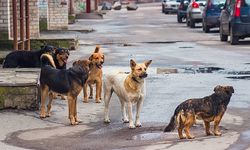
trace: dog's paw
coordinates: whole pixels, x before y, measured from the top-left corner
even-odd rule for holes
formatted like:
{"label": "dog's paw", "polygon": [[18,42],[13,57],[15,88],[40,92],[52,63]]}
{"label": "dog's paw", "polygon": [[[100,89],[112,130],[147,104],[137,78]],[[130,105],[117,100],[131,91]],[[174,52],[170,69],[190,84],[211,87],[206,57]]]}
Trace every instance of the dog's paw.
{"label": "dog's paw", "polygon": [[222,134],[222,133],[218,131],[213,133],[215,134],[213,135],[217,136],[221,136]]}
{"label": "dog's paw", "polygon": [[109,124],[111,122],[110,119],[106,119],[105,118],[104,123]]}
{"label": "dog's paw", "polygon": [[83,100],[83,103],[88,103],[90,101],[87,100]]}
{"label": "dog's paw", "polygon": [[92,99],[93,99],[93,96],[90,96],[87,98]]}
{"label": "dog's paw", "polygon": [[129,121],[126,117],[125,119],[122,119],[123,123],[129,123]]}
{"label": "dog's paw", "polygon": [[135,129],[136,128],[134,124],[130,124],[132,125],[129,125],[129,129]]}
{"label": "dog's paw", "polygon": [[191,135],[187,136],[187,139],[194,139],[195,137]]}
{"label": "dog's paw", "polygon": [[101,101],[100,100],[96,100],[96,103],[101,103]]}
{"label": "dog's paw", "polygon": [[47,112],[46,115],[46,117],[50,117],[51,116],[51,112]]}
{"label": "dog's paw", "polygon": [[211,136],[213,134],[210,132],[211,131],[207,132],[206,133],[207,136]]}
{"label": "dog's paw", "polygon": [[40,115],[41,120],[42,118],[46,118],[46,113],[45,112],[41,112]]}
{"label": "dog's paw", "polygon": [[136,127],[142,127],[142,124],[140,123],[136,123]]}

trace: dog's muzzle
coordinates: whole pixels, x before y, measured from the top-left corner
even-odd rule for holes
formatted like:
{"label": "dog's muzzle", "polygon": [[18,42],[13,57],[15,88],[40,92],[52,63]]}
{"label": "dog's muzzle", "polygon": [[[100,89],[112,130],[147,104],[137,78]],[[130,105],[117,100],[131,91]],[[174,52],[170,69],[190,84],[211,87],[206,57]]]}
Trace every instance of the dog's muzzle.
{"label": "dog's muzzle", "polygon": [[140,76],[138,77],[142,78],[145,78],[149,75],[146,73],[145,73]]}

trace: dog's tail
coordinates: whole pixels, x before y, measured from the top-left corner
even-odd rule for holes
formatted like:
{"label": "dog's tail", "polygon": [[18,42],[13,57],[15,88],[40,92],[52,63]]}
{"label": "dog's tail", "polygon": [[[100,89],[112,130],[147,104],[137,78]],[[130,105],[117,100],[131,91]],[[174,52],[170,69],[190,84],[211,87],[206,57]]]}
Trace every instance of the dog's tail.
{"label": "dog's tail", "polygon": [[46,65],[50,65],[52,67],[56,68],[55,62],[54,61],[52,55],[48,54],[44,53],[46,54],[42,54],[40,59],[41,63],[41,67],[45,66]]}
{"label": "dog's tail", "polygon": [[171,118],[170,122],[169,123],[164,130],[164,132],[169,132],[173,131],[180,122],[181,121],[181,117],[183,113],[183,110],[179,110],[179,107],[177,107],[174,114]]}

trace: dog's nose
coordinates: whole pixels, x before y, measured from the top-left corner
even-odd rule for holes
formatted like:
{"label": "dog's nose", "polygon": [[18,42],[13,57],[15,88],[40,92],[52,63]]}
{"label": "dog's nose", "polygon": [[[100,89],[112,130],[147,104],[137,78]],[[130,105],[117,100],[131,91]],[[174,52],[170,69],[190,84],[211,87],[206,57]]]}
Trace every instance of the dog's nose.
{"label": "dog's nose", "polygon": [[105,62],[103,61],[99,62],[102,64]]}

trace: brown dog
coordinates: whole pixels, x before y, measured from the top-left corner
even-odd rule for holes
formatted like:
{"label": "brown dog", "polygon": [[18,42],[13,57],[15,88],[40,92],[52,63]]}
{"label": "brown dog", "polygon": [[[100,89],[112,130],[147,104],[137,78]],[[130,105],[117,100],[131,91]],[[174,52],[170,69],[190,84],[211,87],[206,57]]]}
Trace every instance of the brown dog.
{"label": "brown dog", "polygon": [[164,132],[169,132],[175,129],[176,125],[178,128],[178,134],[180,139],[184,139],[185,138],[182,133],[183,128],[184,129],[186,136],[186,138],[191,139],[195,137],[190,134],[190,129],[193,125],[195,123],[196,119],[201,119],[204,121],[206,133],[207,135],[211,135],[210,128],[210,122],[214,122],[214,128],[213,132],[215,136],[221,136],[221,132],[219,130],[219,124],[227,108],[227,106],[230,101],[230,99],[234,90],[232,86],[221,86],[219,85],[214,88],[214,93],[212,95],[204,97],[205,98],[191,99],[187,100],[177,106],[169,124],[168,125],[165,129]]}
{"label": "brown dog", "polygon": [[[102,77],[103,73],[102,70],[102,66],[104,62],[104,55],[100,50],[100,46],[96,46],[94,53],[93,52],[89,58],[89,59],[91,63],[90,71],[88,79],[85,85],[84,86],[84,91],[83,89],[84,94],[84,98],[83,102],[88,103],[88,99],[91,98],[93,98],[93,89],[92,85],[95,84],[96,84],[96,97],[95,99],[96,103],[100,103],[101,102],[102,84]],[[88,85],[90,88],[90,94],[88,98],[87,89]]]}
{"label": "brown dog", "polygon": [[[89,68],[90,62],[89,60],[80,60],[76,62],[75,62],[71,68],[67,69],[56,69],[47,63],[41,67],[40,81],[41,95],[41,106],[40,117],[42,118],[49,117],[51,114],[51,106],[53,98],[53,94],[49,94],[49,89],[50,90],[54,92],[66,95],[68,100],[69,114],[70,124],[75,125],[79,123],[79,120],[77,116],[77,97],[83,88],[83,86],[87,80],[89,72]],[[49,95],[49,102],[47,106],[47,112],[45,111],[46,97]]]}

